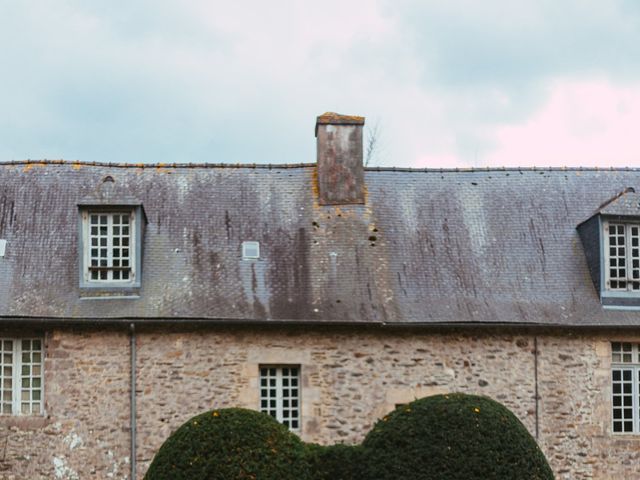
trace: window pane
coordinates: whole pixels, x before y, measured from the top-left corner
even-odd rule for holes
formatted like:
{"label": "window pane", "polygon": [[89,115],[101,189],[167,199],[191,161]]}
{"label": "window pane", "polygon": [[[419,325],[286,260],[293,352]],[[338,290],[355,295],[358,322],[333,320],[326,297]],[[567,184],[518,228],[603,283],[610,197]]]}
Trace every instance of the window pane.
{"label": "window pane", "polygon": [[[630,229],[630,237],[631,245],[635,247],[630,249],[629,256],[630,263],[631,267],[630,274],[631,278],[637,279],[640,275],[640,250],[637,248],[639,244],[640,238],[640,230],[637,225],[631,225],[629,231]],[[637,282],[633,282],[631,286],[631,290],[638,290]]]}
{"label": "window pane", "polygon": [[[89,262],[91,266],[99,266],[101,269],[88,269],[88,278],[93,281],[119,281],[132,279],[129,247],[130,240],[128,236],[130,225],[129,215],[120,213],[90,215],[99,220],[99,227],[91,228],[85,244],[91,246]],[[120,267],[127,267],[127,270],[120,270]]]}
{"label": "window pane", "polygon": [[[635,380],[637,386],[640,386],[640,377],[638,377],[640,370],[638,367],[631,366],[629,367],[612,369],[612,398],[611,402],[612,408],[612,427],[614,432],[627,433],[633,432],[633,425],[637,423],[637,415],[634,419],[634,407],[633,384]],[[612,346],[612,351],[619,350],[627,351],[626,344],[623,344],[621,349],[618,344]]]}
{"label": "window pane", "polygon": [[611,290],[627,290],[626,277],[626,273],[625,264],[626,260],[625,245],[625,226],[622,224],[610,224],[608,236],[609,248],[608,270],[609,272],[609,283],[608,288]]}
{"label": "window pane", "polygon": [[292,384],[296,386],[299,384],[298,367],[284,366],[280,367],[260,367],[260,385],[268,388],[260,388],[260,407],[262,411],[271,415],[280,422],[291,428],[299,428],[299,392],[298,388],[291,388]]}

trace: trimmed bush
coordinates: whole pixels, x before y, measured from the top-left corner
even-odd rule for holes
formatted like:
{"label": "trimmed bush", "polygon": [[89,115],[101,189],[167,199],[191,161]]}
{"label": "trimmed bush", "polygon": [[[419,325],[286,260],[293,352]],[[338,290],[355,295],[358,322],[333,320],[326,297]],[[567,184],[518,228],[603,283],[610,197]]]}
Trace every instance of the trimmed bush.
{"label": "trimmed bush", "polygon": [[553,480],[553,474],[542,452],[521,422],[504,406],[486,397],[460,394],[449,394],[424,398],[397,409],[376,424],[363,443],[368,479],[380,480]]}
{"label": "trimmed bush", "polygon": [[354,446],[339,444],[328,446],[309,444],[307,447],[306,457],[309,464],[312,480],[368,480],[364,477],[363,468],[363,451],[362,447],[358,445]]}
{"label": "trimmed bush", "polygon": [[307,463],[304,456],[305,447],[301,440],[268,415],[250,410],[234,408],[211,411],[194,417],[181,426],[178,430],[167,439],[158,452],[145,476],[145,480],[308,480],[309,476]]}
{"label": "trimmed bush", "polygon": [[329,446],[306,445],[295,435],[268,415],[249,410],[233,408],[211,411],[192,418],[167,439],[156,455],[144,480],[452,480],[553,480],[553,474],[542,452],[521,422],[505,407],[489,398],[462,394],[450,394],[424,398],[397,409],[378,422],[361,445],[351,446],[341,444]]}

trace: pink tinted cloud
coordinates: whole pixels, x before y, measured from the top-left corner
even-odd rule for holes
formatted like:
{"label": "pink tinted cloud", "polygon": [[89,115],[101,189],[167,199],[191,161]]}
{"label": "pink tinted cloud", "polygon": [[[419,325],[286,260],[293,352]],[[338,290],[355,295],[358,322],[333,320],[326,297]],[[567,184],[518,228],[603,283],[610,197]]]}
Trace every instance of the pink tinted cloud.
{"label": "pink tinted cloud", "polygon": [[499,126],[492,135],[495,148],[481,159],[482,164],[492,166],[576,166],[603,167],[640,166],[640,86],[617,86],[605,80],[559,81],[553,84],[548,101],[523,124]]}
{"label": "pink tinted cloud", "polygon": [[[441,140],[440,146],[420,144],[411,166],[417,168],[519,167],[574,166],[597,167],[640,167],[640,84],[622,86],[603,79],[586,80],[559,80],[552,83],[546,101],[522,122],[497,124],[476,122],[464,124],[465,131],[451,129],[448,141]],[[485,147],[472,156],[461,154],[457,148],[455,138],[464,138],[469,132],[484,142]]]}

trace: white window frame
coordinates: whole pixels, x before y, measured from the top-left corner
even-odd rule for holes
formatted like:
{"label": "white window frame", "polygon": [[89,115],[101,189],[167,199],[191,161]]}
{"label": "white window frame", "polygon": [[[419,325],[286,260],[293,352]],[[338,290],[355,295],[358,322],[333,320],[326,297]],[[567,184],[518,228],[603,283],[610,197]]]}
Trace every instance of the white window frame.
{"label": "white window frame", "polygon": [[[0,416],[40,416],[44,414],[44,398],[45,386],[44,363],[44,339],[40,337],[0,337]],[[9,365],[5,361],[6,355],[11,353],[11,412],[5,412],[5,403],[10,403],[4,398],[9,389],[5,387],[5,371]],[[23,351],[22,345],[24,341],[40,341],[40,350],[33,350]],[[39,353],[40,363],[23,362],[23,354]],[[33,375],[33,366],[39,366],[40,375]],[[5,349],[6,342],[12,342],[11,351]],[[31,366],[29,374],[23,374],[23,366],[28,368]],[[23,412],[23,403],[29,405],[29,412]],[[39,399],[33,400],[34,391],[39,391]],[[38,379],[40,387],[33,387],[34,379]],[[29,393],[29,399],[23,399],[22,396],[25,391]],[[30,384],[25,387],[25,379]]]}
{"label": "white window frame", "polygon": [[[135,209],[125,209],[93,210],[89,209],[82,211],[83,270],[83,279],[86,284],[95,285],[111,285],[115,286],[130,285],[135,284],[136,274],[137,248],[136,214]],[[92,269],[91,262],[91,226],[90,219],[92,215],[106,215],[108,218],[107,253],[108,265],[107,264],[108,272],[107,279],[91,279],[91,273]],[[113,246],[113,219],[114,215],[122,215],[124,214],[129,216],[129,267],[129,279],[112,279],[114,268],[112,264],[113,258],[113,248],[118,248]]]}
{"label": "white window frame", "polygon": [[[640,345],[635,343],[625,342],[612,342],[611,347],[612,354],[611,375],[612,388],[611,393],[611,427],[613,435],[640,435]],[[625,408],[624,399],[622,399],[622,405],[616,407],[615,402],[616,397],[624,397],[624,391],[617,393],[615,391],[615,383],[624,384],[623,376],[625,371],[631,371],[631,390],[630,394],[632,399],[631,405],[626,407],[631,409],[631,413],[632,431],[616,431],[615,426],[616,422],[621,422],[624,430],[625,418],[615,418],[615,411]],[[615,372],[620,372],[621,381],[614,381]],[[628,352],[622,349],[631,347]],[[615,346],[620,346],[619,351]]]}
{"label": "white window frame", "polygon": [[[608,292],[623,294],[631,294],[636,295],[640,294],[640,287],[637,289],[633,289],[633,283],[640,284],[640,269],[638,269],[638,277],[633,279],[633,264],[634,258],[632,254],[634,248],[640,250],[640,245],[633,247],[632,240],[631,227],[637,227],[640,231],[640,223],[627,222],[621,221],[607,221],[603,222],[604,238],[604,259],[603,263],[605,286],[604,290]],[[624,226],[625,250],[624,258],[625,262],[626,277],[624,279],[616,278],[612,280],[610,273],[611,268],[610,263],[611,258],[610,249],[611,248],[609,230],[612,225],[616,226],[620,225]],[[625,288],[611,288],[611,281],[622,281],[626,282]],[[640,261],[640,253],[635,259]],[[617,245],[613,248],[618,248],[621,246]]]}
{"label": "white window frame", "polygon": [[[301,428],[301,372],[300,365],[259,365],[259,383],[260,411],[270,415],[293,431],[299,432]],[[290,372],[295,369],[295,374]],[[283,373],[288,370],[288,374]]]}

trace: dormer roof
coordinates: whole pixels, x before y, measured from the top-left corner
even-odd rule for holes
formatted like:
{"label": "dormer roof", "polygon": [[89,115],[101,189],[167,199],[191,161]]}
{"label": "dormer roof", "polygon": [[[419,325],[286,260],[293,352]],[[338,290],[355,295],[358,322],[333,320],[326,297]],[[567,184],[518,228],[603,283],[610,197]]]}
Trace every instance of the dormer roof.
{"label": "dormer roof", "polygon": [[634,187],[628,187],[619,194],[606,203],[599,209],[598,213],[602,215],[619,216],[640,216],[640,193],[636,193]]}

